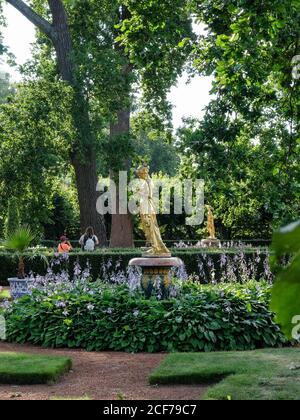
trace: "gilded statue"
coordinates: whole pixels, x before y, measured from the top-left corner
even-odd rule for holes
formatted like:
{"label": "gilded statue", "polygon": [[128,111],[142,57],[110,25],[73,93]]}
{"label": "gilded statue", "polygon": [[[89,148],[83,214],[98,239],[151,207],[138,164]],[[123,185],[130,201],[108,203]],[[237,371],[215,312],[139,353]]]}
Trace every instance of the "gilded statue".
{"label": "gilded statue", "polygon": [[209,239],[216,239],[216,235],[214,218],[211,205],[210,207],[209,205],[206,206],[207,210],[207,228],[209,235]]}
{"label": "gilded statue", "polygon": [[153,182],[149,174],[149,167],[144,164],[137,169],[136,173],[139,179],[138,190],[137,190],[139,202],[139,208],[141,224],[146,240],[150,247],[143,255],[150,257],[168,257],[172,255],[162,240],[160,230],[157,221],[156,212],[153,197]]}

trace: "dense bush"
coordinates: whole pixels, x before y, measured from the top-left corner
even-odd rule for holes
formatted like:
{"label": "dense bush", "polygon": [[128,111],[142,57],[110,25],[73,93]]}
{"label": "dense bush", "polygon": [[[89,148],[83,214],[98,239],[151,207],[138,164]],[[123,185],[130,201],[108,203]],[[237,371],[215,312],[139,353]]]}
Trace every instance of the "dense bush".
{"label": "dense bush", "polygon": [[196,283],[188,282],[176,290],[177,296],[168,300],[160,300],[154,297],[146,301],[138,287],[134,290],[127,284],[113,285],[97,282],[78,281],[72,284],[62,284],[52,288],[35,289],[31,296],[27,296],[13,303],[11,307],[4,312],[7,322],[7,337],[10,342],[24,343],[26,342],[51,347],[83,348],[92,351],[112,350],[133,352],[186,351],[245,350],[257,348],[281,346],[285,343],[285,339],[273,319],[273,315],[268,308],[270,288],[266,283],[251,282],[244,285],[200,285]]}
{"label": "dense bush", "polygon": [[[244,251],[240,249],[217,250],[213,251],[197,249],[173,249],[172,256],[181,258],[184,262],[187,275],[197,275],[200,282],[205,283],[226,281],[243,282],[253,279],[259,280],[263,278],[269,280],[273,277],[270,272],[268,261],[268,253],[265,249],[259,250],[250,250]],[[71,272],[75,263],[79,262],[81,266],[85,266],[88,262],[91,268],[91,276],[95,281],[98,277],[102,279],[121,271],[126,272],[130,259],[141,256],[141,252],[137,249],[119,250],[104,249],[94,253],[87,253],[81,252],[69,254],[68,270]],[[0,253],[0,285],[5,286],[7,278],[15,276],[17,268],[16,262],[9,253]],[[37,258],[32,260],[28,254],[26,261],[27,272],[32,272],[40,275],[45,274],[47,268],[43,260]],[[51,254],[46,252],[49,258],[51,258]]]}

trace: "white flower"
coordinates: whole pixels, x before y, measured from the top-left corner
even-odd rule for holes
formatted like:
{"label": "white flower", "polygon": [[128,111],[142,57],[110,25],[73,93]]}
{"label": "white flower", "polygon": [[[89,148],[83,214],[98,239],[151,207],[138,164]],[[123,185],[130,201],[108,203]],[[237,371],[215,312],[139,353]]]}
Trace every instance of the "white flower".
{"label": "white flower", "polygon": [[55,303],[56,307],[61,308],[65,308],[66,307],[66,303],[62,301],[59,301]]}
{"label": "white flower", "polygon": [[111,308],[106,309],[108,310],[104,310],[104,313],[111,314],[113,313],[113,309]]}

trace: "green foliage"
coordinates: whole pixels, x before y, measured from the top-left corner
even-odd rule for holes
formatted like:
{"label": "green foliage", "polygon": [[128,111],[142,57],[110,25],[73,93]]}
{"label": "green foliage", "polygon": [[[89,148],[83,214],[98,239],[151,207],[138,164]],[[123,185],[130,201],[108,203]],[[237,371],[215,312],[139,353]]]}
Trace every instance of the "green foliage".
{"label": "green foliage", "polygon": [[31,295],[14,302],[12,306],[5,314],[7,325],[7,341],[22,343],[26,342],[51,347],[83,348],[92,351],[101,351],[108,350],[133,352],[244,350],[260,347],[275,347],[283,345],[286,341],[273,319],[273,314],[268,310],[270,286],[253,282],[245,285],[199,286],[186,284],[177,297],[169,300],[145,299],[140,291],[130,292],[127,285],[106,285],[102,283],[94,283],[77,286],[72,289],[62,287],[54,293],[35,289]]}
{"label": "green foliage", "polygon": [[179,157],[176,149],[174,145],[175,139],[170,129],[159,122],[154,115],[148,112],[141,112],[131,118],[131,123],[132,133],[135,138],[135,142],[134,146],[135,150],[135,159],[138,161],[136,166],[145,162],[149,164],[152,173],[160,173],[175,176],[178,170],[179,164]]}
{"label": "green foliage", "polygon": [[10,294],[9,291],[5,290],[4,291],[0,291],[0,302],[4,300],[6,300],[10,298]]}
{"label": "green foliage", "polygon": [[251,238],[258,232],[265,238],[271,237],[273,229],[298,217],[300,175],[298,162],[299,146],[299,96],[300,82],[292,78],[292,58],[299,53],[300,17],[300,2],[280,1],[217,1],[211,0],[203,1],[193,0],[190,5],[198,20],[206,25],[206,32],[199,35],[192,54],[191,71],[205,75],[215,75],[212,92],[216,96],[211,101],[201,122],[187,122],[179,134],[183,159],[182,173],[205,179],[207,201],[214,207],[217,217],[217,229],[221,237],[234,238],[242,237]]}
{"label": "green foliage", "polygon": [[[271,308],[276,314],[276,319],[282,328],[287,337],[291,339],[293,334],[293,330],[300,321],[300,244],[299,240],[300,234],[300,222],[298,221],[283,228],[275,233],[272,245],[275,254],[273,258],[273,266],[276,273],[276,280],[272,292]],[[291,262],[287,265],[282,264],[281,258],[287,254],[293,256]],[[295,333],[298,334],[298,328]]]}
{"label": "green foliage", "polygon": [[[213,206],[215,214],[217,234],[221,239],[256,238],[258,231],[261,238],[270,238],[274,228],[298,216],[298,198],[300,175],[296,162],[296,154],[291,161],[291,179],[283,181],[282,165],[285,158],[285,149],[279,142],[275,134],[279,134],[279,129],[264,129],[259,140],[254,141],[247,125],[237,121],[232,121],[229,108],[219,100],[211,103],[207,109],[207,113],[202,122],[188,121],[179,131],[179,149],[183,157],[181,169],[182,175],[205,180],[205,200]],[[281,132],[285,139],[288,133]],[[223,117],[227,111],[228,118]],[[254,131],[260,130],[258,125]]]}
{"label": "green foliage", "polygon": [[120,31],[118,40],[124,48],[130,62],[134,64],[141,77],[144,94],[149,109],[157,109],[159,114],[165,111],[163,98],[164,99],[169,88],[176,80],[181,71],[187,56],[191,50],[191,42],[194,36],[192,31],[191,18],[187,9],[188,2],[184,0],[166,0],[164,1],[154,0],[150,2],[141,2],[133,0],[127,0],[122,2],[129,12],[129,14],[118,26]]}
{"label": "green foliage", "polygon": [[78,244],[78,239],[80,236],[80,221],[77,195],[76,190],[70,178],[63,180],[57,180],[57,183],[53,185],[52,202],[51,206],[49,209],[49,218],[47,222],[42,223],[44,231],[44,237],[51,240],[57,241],[63,233],[66,233],[68,237],[76,240],[76,244]]}
{"label": "green foliage", "polygon": [[278,258],[285,254],[292,254],[298,252],[300,247],[299,243],[300,231],[300,221],[297,221],[287,226],[280,229],[273,234],[272,248],[275,252],[275,256]]}
{"label": "green foliage", "polygon": [[286,348],[273,350],[269,349],[246,352],[222,352],[211,354],[188,353],[184,354],[173,354],[166,357],[159,367],[152,372],[149,379],[151,384],[197,384],[201,385],[205,383],[213,384],[204,395],[202,399],[212,400],[299,400],[299,384],[300,375],[297,363],[299,359],[299,349]]}
{"label": "green foliage", "polygon": [[[21,210],[26,222],[42,234],[45,227],[53,238],[61,228],[76,231],[76,222],[66,223],[66,195],[58,200],[52,185],[70,175],[69,167],[75,152],[83,159],[87,149],[92,145],[92,153],[97,153],[98,172],[106,176],[108,169],[118,169],[131,160],[144,159],[150,162],[154,171],[163,170],[173,176],[178,162],[168,121],[171,111],[165,95],[188,63],[191,74],[215,75],[212,93],[215,97],[208,106],[202,122],[186,121],[179,132],[177,143],[181,164],[180,175],[205,179],[207,200],[215,210],[218,236],[222,239],[244,238],[271,237],[273,229],[299,216],[299,191],[300,179],[299,164],[299,80],[292,79],[292,58],[299,53],[300,15],[299,2],[287,0],[265,1],[166,0],[139,1],[102,0],[100,8],[98,0],[69,0],[64,2],[70,26],[76,75],[76,88],[61,83],[52,43],[38,31],[32,60],[23,67],[24,76],[31,81],[17,88],[17,92],[0,111],[0,190],[1,198],[0,217],[1,231],[8,201],[18,185]],[[117,111],[134,109],[136,90],[143,93],[138,104],[140,115],[134,119],[132,133],[109,140],[108,126],[115,123]],[[182,218],[162,219],[165,234],[172,235],[182,224]],[[49,12],[46,1],[32,0],[32,7],[49,20]],[[197,37],[192,30],[192,17],[205,25],[206,31]],[[181,234],[191,238],[205,232],[203,228],[181,230]],[[0,100],[7,97],[8,80],[3,76],[4,85]],[[76,219],[76,204],[68,210],[70,219]],[[61,225],[56,221],[59,215],[65,220]],[[0,53],[5,50],[1,44]]]}
{"label": "green foliage", "polygon": [[11,83],[9,74],[0,71],[0,104],[6,103],[9,97],[13,95],[15,92],[14,86]]}
{"label": "green foliage", "polygon": [[44,225],[51,222],[52,197],[58,190],[57,186],[69,172],[69,167],[66,162],[74,134],[72,123],[69,113],[72,96],[69,89],[61,82],[52,82],[32,81],[19,86],[13,99],[8,103],[1,106],[0,111],[1,118],[0,127],[0,192],[3,203],[8,203],[11,197],[15,197],[16,187],[18,191],[18,205],[22,218],[22,222],[30,226],[37,236],[42,236]]}
{"label": "green foliage", "polygon": [[103,172],[106,170],[106,174],[108,174],[110,169],[115,172],[117,172],[124,169],[124,156],[130,161],[134,155],[134,141],[130,133],[115,135],[114,138],[106,137],[102,142],[101,146],[101,150],[105,157],[106,164],[101,168]]}
{"label": "green foliage", "polygon": [[[101,8],[98,0],[68,0],[64,4],[68,18],[73,50],[71,54],[74,66],[74,83],[63,83],[52,43],[41,31],[37,31],[32,59],[21,68],[28,83],[18,87],[17,97],[1,112],[0,137],[0,176],[3,181],[0,185],[1,196],[7,200],[13,187],[18,186],[21,197],[22,214],[28,215],[24,221],[34,227],[42,236],[44,226],[48,227],[54,223],[52,186],[55,180],[64,178],[76,155],[76,161],[89,161],[97,155],[100,174],[105,170],[118,168],[131,158],[131,133],[108,141],[109,126],[115,123],[118,110],[132,110],[136,86],[144,90],[144,103],[158,113],[160,118],[170,110],[166,102],[167,92],[182,70],[187,52],[192,47],[189,41],[192,36],[191,20],[186,8],[187,1],[166,2],[162,4],[156,1],[146,4],[139,2],[112,0],[101,1]],[[47,1],[33,0],[31,5],[35,11],[50,22],[51,18]],[[32,167],[32,156],[36,157]],[[160,145],[158,152],[164,148]]]}
{"label": "green foliage", "polygon": [[[8,278],[14,277],[17,275],[16,262],[16,257],[14,253],[9,252],[3,253],[3,250],[0,256],[1,265],[0,286],[7,286],[9,285],[7,281]],[[46,267],[44,263],[42,258],[33,258],[34,254],[32,253],[23,253],[23,257],[26,264],[26,269],[27,273],[32,271],[36,273],[40,273],[42,274],[46,272]]]}
{"label": "green foliage", "polygon": [[[98,0],[79,0],[64,3],[68,16],[73,44],[77,84],[80,90],[88,94],[89,102],[91,123],[95,132],[99,134],[98,129],[109,121],[113,121],[117,111],[131,108],[134,82],[142,86],[146,104],[152,110],[156,109],[161,113],[167,112],[166,95],[168,90],[181,72],[186,60],[186,56],[191,49],[191,41],[193,35],[190,17],[185,0],[140,2],[135,1],[103,0],[100,8]],[[39,34],[39,41],[36,46],[36,55],[33,61],[33,67],[29,68],[29,72],[33,70],[46,77],[52,77],[57,70],[51,52],[51,47],[45,36]],[[36,10],[47,18],[47,8],[45,3],[35,0],[33,4]]]}
{"label": "green foliage", "polygon": [[[29,227],[24,226],[19,228],[15,231],[8,237],[4,243],[4,247],[8,250],[13,252],[13,257],[17,257],[19,259],[18,268],[18,279],[24,279],[26,275],[25,276],[24,254],[28,249],[30,245],[34,239],[34,237]],[[31,256],[34,257],[34,255]]]}
{"label": "green foliage", "polygon": [[22,254],[27,250],[34,239],[34,237],[31,231],[28,227],[24,226],[23,226],[11,233],[4,243],[5,248],[9,250],[9,251],[13,251],[19,254]]}
{"label": "green foliage", "polygon": [[56,356],[49,356],[33,355],[13,352],[0,352],[0,383],[3,384],[22,385],[45,384],[49,384],[55,382],[65,373],[71,369],[72,363],[70,359],[66,357]]}
{"label": "green foliage", "polygon": [[4,235],[7,240],[20,226],[20,217],[18,205],[18,200],[15,198],[11,198],[9,201],[6,220],[5,219]]}

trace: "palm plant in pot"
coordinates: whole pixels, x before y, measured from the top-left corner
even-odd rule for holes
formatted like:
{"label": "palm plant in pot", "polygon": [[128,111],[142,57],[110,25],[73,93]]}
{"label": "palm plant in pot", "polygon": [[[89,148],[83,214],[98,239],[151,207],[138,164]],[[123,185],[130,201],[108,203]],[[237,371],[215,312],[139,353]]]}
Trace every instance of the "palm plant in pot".
{"label": "palm plant in pot", "polygon": [[26,277],[25,270],[24,253],[25,254],[33,240],[34,240],[34,236],[29,228],[27,226],[18,228],[12,233],[8,237],[4,244],[6,249],[14,254],[18,261],[18,266],[17,277],[8,279],[11,289],[11,295],[14,299],[22,296],[29,293],[28,284],[30,280]]}

